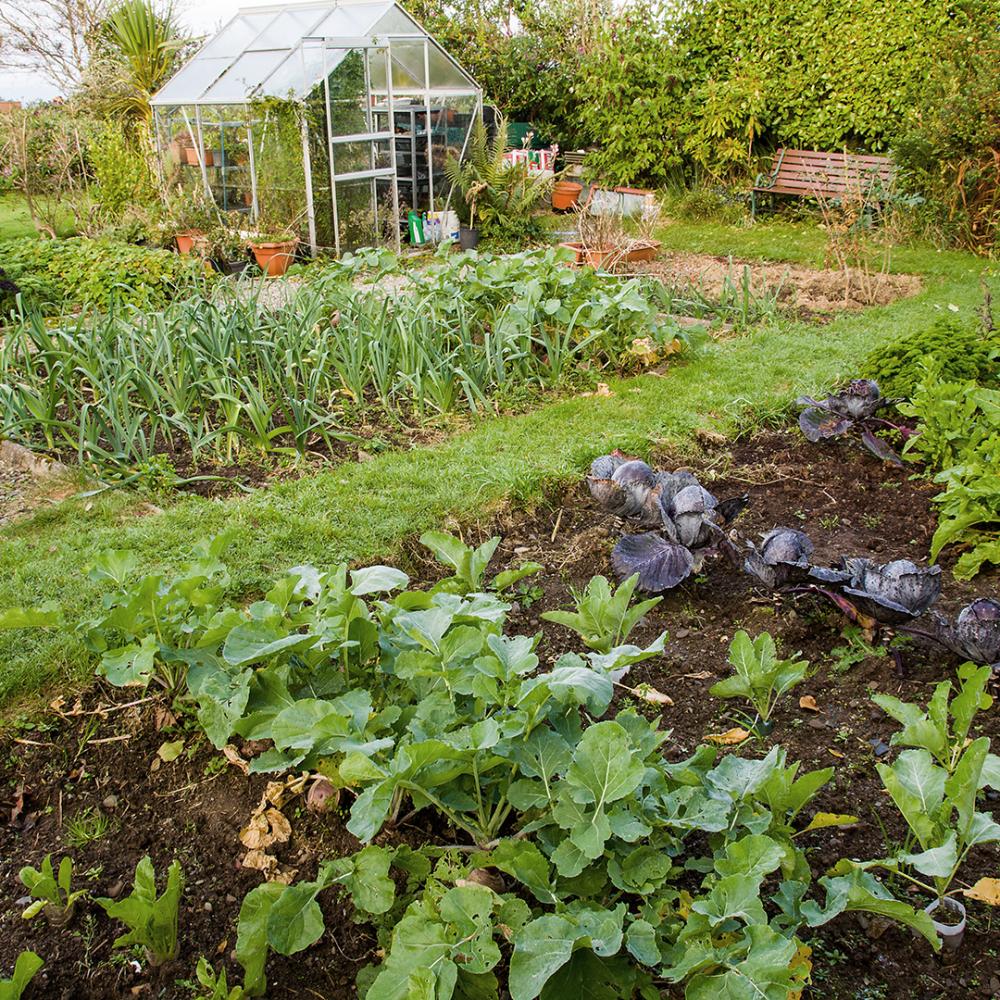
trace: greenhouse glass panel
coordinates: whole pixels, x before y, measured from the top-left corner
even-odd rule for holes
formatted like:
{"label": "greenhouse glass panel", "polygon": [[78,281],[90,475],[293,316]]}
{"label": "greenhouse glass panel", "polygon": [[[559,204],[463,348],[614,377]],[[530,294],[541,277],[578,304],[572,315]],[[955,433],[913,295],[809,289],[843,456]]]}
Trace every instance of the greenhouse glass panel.
{"label": "greenhouse glass panel", "polygon": [[180,69],[156,95],[156,104],[179,104],[199,101],[204,91],[233,63],[230,57],[213,58],[197,58]]}
{"label": "greenhouse glass panel", "polygon": [[241,54],[275,17],[273,12],[239,15],[218,34],[205,45],[195,58],[199,59],[218,57],[234,58]]}
{"label": "greenhouse glass panel", "polygon": [[287,49],[277,51],[253,51],[244,53],[232,66],[204,95],[204,100],[214,102],[240,102],[251,96],[258,86],[260,81],[270,75],[287,56]]}

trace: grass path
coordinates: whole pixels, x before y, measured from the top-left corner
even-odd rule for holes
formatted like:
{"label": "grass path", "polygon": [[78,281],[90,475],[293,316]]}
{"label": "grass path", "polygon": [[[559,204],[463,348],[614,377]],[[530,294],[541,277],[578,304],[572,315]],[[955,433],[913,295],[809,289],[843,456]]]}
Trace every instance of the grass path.
{"label": "grass path", "polygon": [[[825,326],[786,321],[773,323],[745,337],[714,345],[663,377],[646,376],[611,383],[612,397],[567,398],[526,414],[485,421],[446,443],[405,452],[389,452],[362,464],[347,464],[246,497],[219,501],[183,496],[161,513],[148,514],[134,494],[105,495],[91,502],[67,501],[0,532],[0,608],[57,601],[73,623],[99,602],[100,589],[86,578],[86,566],[95,553],[107,548],[131,548],[141,553],[146,571],[167,570],[189,556],[194,541],[228,527],[236,532],[229,558],[236,586],[249,592],[288,566],[307,561],[324,568],[342,560],[392,559],[405,539],[450,517],[467,521],[482,517],[509,500],[529,502],[555,483],[577,479],[592,457],[614,447],[645,454],[655,441],[683,447],[699,426],[731,431],[745,419],[767,420],[783,414],[796,393],[819,390],[851,372],[876,344],[955,310],[970,316],[980,303],[979,278],[986,265],[969,255],[923,251],[901,252],[895,268],[926,274],[927,286],[920,296],[859,314],[843,314]],[[60,679],[85,677],[92,668],[77,641],[65,631],[0,633],[0,703],[38,691]],[[815,262],[823,240],[794,227],[769,226],[748,230],[725,227],[671,227],[666,242],[697,250]]]}

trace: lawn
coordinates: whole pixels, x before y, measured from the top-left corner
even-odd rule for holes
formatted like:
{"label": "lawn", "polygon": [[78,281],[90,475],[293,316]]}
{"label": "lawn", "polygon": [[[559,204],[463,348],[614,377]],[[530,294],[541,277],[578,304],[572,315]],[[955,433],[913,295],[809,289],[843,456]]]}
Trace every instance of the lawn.
{"label": "lawn", "polygon": [[[96,608],[100,590],[85,574],[96,553],[108,548],[132,548],[150,571],[168,571],[189,556],[195,541],[227,528],[235,534],[230,560],[238,587],[248,595],[284,568],[306,560],[324,568],[344,559],[361,562],[398,557],[404,542],[422,530],[448,522],[482,522],[510,501],[531,506],[553,485],[577,479],[591,458],[614,447],[646,454],[653,445],[690,449],[696,429],[707,426],[730,434],[749,424],[777,421],[800,391],[818,391],[851,373],[870,350],[884,340],[956,310],[970,316],[980,304],[979,280],[988,265],[971,255],[915,247],[895,254],[894,269],[922,274],[927,285],[919,296],[858,314],[841,314],[826,325],[780,320],[711,347],[662,377],[648,376],[612,382],[610,398],[580,397],[558,401],[526,414],[484,421],[467,433],[434,446],[382,454],[362,464],[347,464],[243,498],[220,501],[184,496],[152,508],[145,498],[124,492],[62,503],[4,530],[0,562],[0,608],[58,602],[71,624]],[[661,233],[666,246],[714,253],[816,263],[822,259],[823,235],[817,227],[772,222],[752,228],[677,223]],[[46,632],[3,634],[0,650],[0,700],[26,696],[64,679],[85,680],[92,661],[66,629]]]}
{"label": "lawn", "polygon": [[[29,210],[22,196],[15,193],[0,194],[0,241],[25,237],[36,237],[38,234],[32,222]],[[71,235],[73,230],[72,217],[68,212],[59,227],[60,236]]]}

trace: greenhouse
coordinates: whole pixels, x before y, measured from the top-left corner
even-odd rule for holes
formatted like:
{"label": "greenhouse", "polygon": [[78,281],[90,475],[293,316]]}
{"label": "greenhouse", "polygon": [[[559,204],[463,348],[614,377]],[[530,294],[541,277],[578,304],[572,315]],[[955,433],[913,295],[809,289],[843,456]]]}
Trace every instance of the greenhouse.
{"label": "greenhouse", "polygon": [[444,211],[450,206],[451,194],[443,169],[448,155],[463,157],[474,120],[482,113],[482,91],[466,71],[397,4],[382,2],[319,2],[242,9],[169,80],[153,99],[161,179],[167,189],[203,187],[220,210],[245,212],[260,230],[293,228],[314,252],[329,248],[337,253],[377,242],[399,243],[401,222],[409,212]]}

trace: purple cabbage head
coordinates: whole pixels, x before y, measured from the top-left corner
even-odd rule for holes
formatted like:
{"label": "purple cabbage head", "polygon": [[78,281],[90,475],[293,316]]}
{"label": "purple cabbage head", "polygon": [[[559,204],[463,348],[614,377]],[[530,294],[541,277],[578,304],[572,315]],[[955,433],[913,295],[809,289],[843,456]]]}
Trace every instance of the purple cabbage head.
{"label": "purple cabbage head", "polygon": [[805,396],[796,399],[796,404],[804,408],[799,418],[799,425],[806,437],[813,443],[841,436],[851,429],[855,422],[862,422],[874,416],[886,401],[882,396],[877,383],[872,380],[859,379],[851,382],[846,389],[821,401]]}
{"label": "purple cabbage head", "polygon": [[900,624],[920,616],[939,598],[941,586],[941,570],[939,566],[919,567],[907,560],[897,560],[881,565],[866,559],[845,559],[845,569],[850,575],[849,586],[843,587],[843,592],[859,610],[883,624]]}
{"label": "purple cabbage head", "polygon": [[665,505],[661,504],[665,532],[674,540],[691,549],[708,545],[714,540],[718,533],[715,511],[717,504],[715,497],[696,483],[683,488]]}
{"label": "purple cabbage head", "polygon": [[613,567],[623,580],[638,572],[638,588],[646,592],[658,593],[675,587],[688,577],[695,568],[697,561],[694,555],[687,547],[665,538],[656,531],[647,533],[623,536],[613,550],[611,558]]}
{"label": "purple cabbage head", "polygon": [[979,664],[1000,665],[1000,602],[986,598],[978,598],[960,612],[954,625],[946,633],[945,643],[958,655]]}
{"label": "purple cabbage head", "polygon": [[776,589],[791,583],[801,582],[808,577],[810,570],[810,557],[813,551],[813,543],[804,532],[794,529],[778,527],[764,535],[759,551],[751,542],[746,543],[750,551],[744,562],[744,570],[770,589]]}

